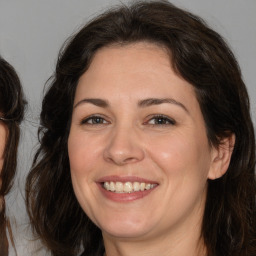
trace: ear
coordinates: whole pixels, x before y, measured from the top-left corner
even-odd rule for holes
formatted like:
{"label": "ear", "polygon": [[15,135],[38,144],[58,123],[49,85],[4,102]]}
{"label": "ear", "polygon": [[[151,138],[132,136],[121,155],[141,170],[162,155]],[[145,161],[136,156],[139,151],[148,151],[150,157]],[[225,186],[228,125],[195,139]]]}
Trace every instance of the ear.
{"label": "ear", "polygon": [[230,136],[222,139],[220,144],[216,147],[212,147],[212,156],[211,166],[208,174],[208,178],[212,180],[217,179],[223,176],[226,172],[229,166],[231,157],[233,152],[233,150],[235,143],[235,136],[236,135],[232,134]]}

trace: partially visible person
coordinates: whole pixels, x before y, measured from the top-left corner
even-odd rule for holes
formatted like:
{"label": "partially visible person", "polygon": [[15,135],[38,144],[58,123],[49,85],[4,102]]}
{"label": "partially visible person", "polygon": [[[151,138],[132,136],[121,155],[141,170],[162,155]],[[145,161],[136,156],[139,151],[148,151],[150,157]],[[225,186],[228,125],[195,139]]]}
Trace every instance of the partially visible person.
{"label": "partially visible person", "polygon": [[13,246],[14,246],[10,224],[5,211],[5,197],[12,187],[14,177],[16,172],[17,158],[17,152],[20,134],[20,128],[19,126],[23,118],[24,110],[26,103],[20,81],[17,74],[11,65],[0,56],[0,256],[8,256],[9,244],[8,237],[9,237]]}

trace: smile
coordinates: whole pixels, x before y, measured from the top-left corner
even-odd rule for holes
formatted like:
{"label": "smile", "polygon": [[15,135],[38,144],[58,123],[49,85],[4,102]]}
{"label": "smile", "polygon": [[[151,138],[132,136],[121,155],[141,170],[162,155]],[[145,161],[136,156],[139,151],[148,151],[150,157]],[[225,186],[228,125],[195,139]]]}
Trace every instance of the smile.
{"label": "smile", "polygon": [[158,185],[156,184],[154,184],[142,182],[122,182],[118,181],[116,182],[112,181],[108,181],[103,183],[103,187],[105,190],[117,193],[130,193],[148,190],[152,189]]}
{"label": "smile", "polygon": [[109,176],[102,177],[97,180],[97,184],[102,194],[108,199],[115,202],[121,203],[125,203],[134,201],[140,199],[142,199],[154,192],[160,184],[156,181],[147,179],[141,177],[133,176],[121,176],[113,175]]}

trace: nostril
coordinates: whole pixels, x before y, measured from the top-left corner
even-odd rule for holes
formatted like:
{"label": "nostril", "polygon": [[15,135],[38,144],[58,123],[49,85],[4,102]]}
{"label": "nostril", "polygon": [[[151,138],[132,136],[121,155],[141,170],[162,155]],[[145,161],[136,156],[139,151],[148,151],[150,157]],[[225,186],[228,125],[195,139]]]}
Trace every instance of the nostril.
{"label": "nostril", "polygon": [[132,157],[128,158],[124,160],[125,163],[132,162],[136,161],[136,158]]}

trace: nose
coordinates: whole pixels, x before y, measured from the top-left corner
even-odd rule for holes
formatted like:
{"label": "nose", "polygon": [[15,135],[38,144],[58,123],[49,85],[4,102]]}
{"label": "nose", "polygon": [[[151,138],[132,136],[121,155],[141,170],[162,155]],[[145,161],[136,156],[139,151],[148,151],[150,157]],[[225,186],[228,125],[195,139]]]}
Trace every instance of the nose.
{"label": "nose", "polygon": [[136,133],[135,129],[131,128],[125,128],[119,127],[121,128],[113,129],[113,130],[110,136],[109,136],[107,145],[104,151],[104,159],[109,162],[115,163],[117,165],[123,165],[131,163],[135,163],[140,161],[143,160],[144,156],[144,151],[141,143],[141,139],[138,133]]}

